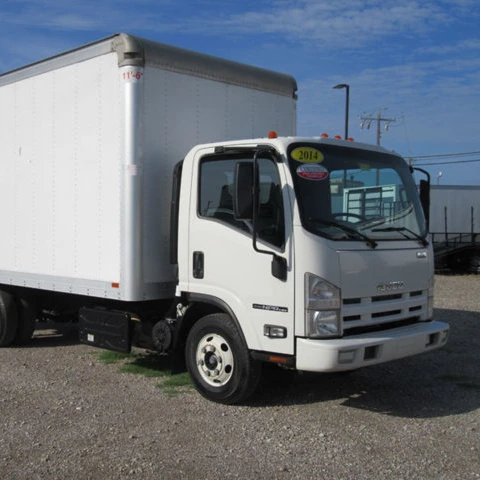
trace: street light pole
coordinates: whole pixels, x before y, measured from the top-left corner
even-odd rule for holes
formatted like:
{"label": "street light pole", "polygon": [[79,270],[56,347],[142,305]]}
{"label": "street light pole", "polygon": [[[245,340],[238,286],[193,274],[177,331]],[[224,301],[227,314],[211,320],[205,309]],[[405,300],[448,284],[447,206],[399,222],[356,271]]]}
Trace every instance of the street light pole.
{"label": "street light pole", "polygon": [[333,87],[335,89],[345,89],[346,91],[345,115],[345,140],[348,139],[348,133],[349,113],[349,92],[350,88],[348,84],[338,84]]}

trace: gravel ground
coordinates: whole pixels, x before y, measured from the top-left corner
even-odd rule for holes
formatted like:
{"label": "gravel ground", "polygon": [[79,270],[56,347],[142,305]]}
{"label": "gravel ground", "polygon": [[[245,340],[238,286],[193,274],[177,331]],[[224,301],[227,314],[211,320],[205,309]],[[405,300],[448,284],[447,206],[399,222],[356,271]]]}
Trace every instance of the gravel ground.
{"label": "gravel ground", "polygon": [[50,335],[37,335],[30,347],[0,349],[0,411],[1,415],[0,448],[0,478],[6,480],[29,479],[210,479],[214,478],[311,479],[480,479],[480,341],[480,276],[436,276],[436,318],[451,323],[451,338],[443,350],[343,375],[302,375],[269,369],[259,391],[247,406],[223,406],[206,401],[192,389],[184,388],[171,395],[156,387],[160,379],[121,373],[118,364],[103,364],[98,357],[98,350]]}

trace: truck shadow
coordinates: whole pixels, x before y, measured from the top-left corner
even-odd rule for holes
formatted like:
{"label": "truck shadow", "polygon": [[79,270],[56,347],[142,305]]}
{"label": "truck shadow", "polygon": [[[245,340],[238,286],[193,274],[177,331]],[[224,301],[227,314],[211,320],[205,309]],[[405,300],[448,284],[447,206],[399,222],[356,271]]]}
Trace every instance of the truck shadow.
{"label": "truck shadow", "polygon": [[[435,309],[435,318],[450,323],[450,337],[446,346],[441,350],[381,365],[376,365],[348,373],[334,373],[322,374],[287,371],[273,365],[265,365],[261,384],[253,397],[245,404],[252,408],[299,405],[333,402],[344,407],[353,408],[399,417],[416,418],[432,418],[465,413],[480,408],[480,374],[478,370],[480,363],[480,336],[478,332],[480,324],[480,312]],[[22,348],[41,348],[58,347],[79,344],[78,333],[75,329],[60,329],[48,328],[36,331],[31,344]],[[149,361],[148,369],[170,371],[170,363],[166,367]],[[142,360],[141,356],[131,361],[135,363]]]}
{"label": "truck shadow", "polygon": [[69,346],[79,344],[78,329],[74,326],[68,326],[68,327],[52,325],[47,324],[46,326],[42,326],[35,330],[33,337],[29,343],[20,348],[35,348],[52,347]]}
{"label": "truck shadow", "polygon": [[329,402],[336,402],[345,407],[360,409],[399,417],[420,418],[439,417],[464,413],[480,408],[480,373],[477,368],[480,363],[480,338],[478,331],[480,324],[480,312],[475,312],[435,309],[435,318],[450,323],[450,338],[445,348],[434,352],[362,369],[354,372],[342,374],[318,374],[290,372],[269,366],[264,369],[264,377],[259,389],[249,405],[253,407],[309,404]]}

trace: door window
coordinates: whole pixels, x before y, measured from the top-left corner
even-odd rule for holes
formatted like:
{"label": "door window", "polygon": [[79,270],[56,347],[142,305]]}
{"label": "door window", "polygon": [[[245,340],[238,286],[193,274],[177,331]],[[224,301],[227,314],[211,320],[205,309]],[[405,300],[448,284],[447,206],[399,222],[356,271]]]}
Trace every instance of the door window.
{"label": "door window", "polygon": [[[198,211],[200,217],[218,221],[226,225],[250,234],[253,232],[253,227],[250,221],[236,220],[233,205],[233,188],[235,165],[239,162],[253,161],[251,159],[238,155],[232,158],[213,156],[202,161],[200,165],[200,181]],[[269,158],[259,158],[260,185],[259,208],[257,216],[257,238],[281,248],[285,242],[284,213],[281,185],[277,167],[274,161]]]}

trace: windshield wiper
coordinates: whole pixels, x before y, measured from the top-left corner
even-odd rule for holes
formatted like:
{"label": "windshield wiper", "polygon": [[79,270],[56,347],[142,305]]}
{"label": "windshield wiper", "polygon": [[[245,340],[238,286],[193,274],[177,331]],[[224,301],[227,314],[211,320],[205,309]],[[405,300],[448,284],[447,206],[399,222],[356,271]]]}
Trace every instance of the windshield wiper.
{"label": "windshield wiper", "polygon": [[415,239],[419,241],[423,246],[427,246],[429,244],[428,240],[427,240],[408,228],[406,227],[383,227],[385,228],[380,228],[372,229],[372,232],[400,232],[404,237],[408,239],[413,239],[404,232],[406,232],[410,233],[414,238]]}
{"label": "windshield wiper", "polygon": [[361,238],[366,241],[367,245],[368,245],[372,248],[376,248],[377,242],[361,232],[355,229],[339,223],[318,218],[309,217],[308,220],[314,222],[323,224],[327,226],[334,226],[347,233],[349,233]]}

